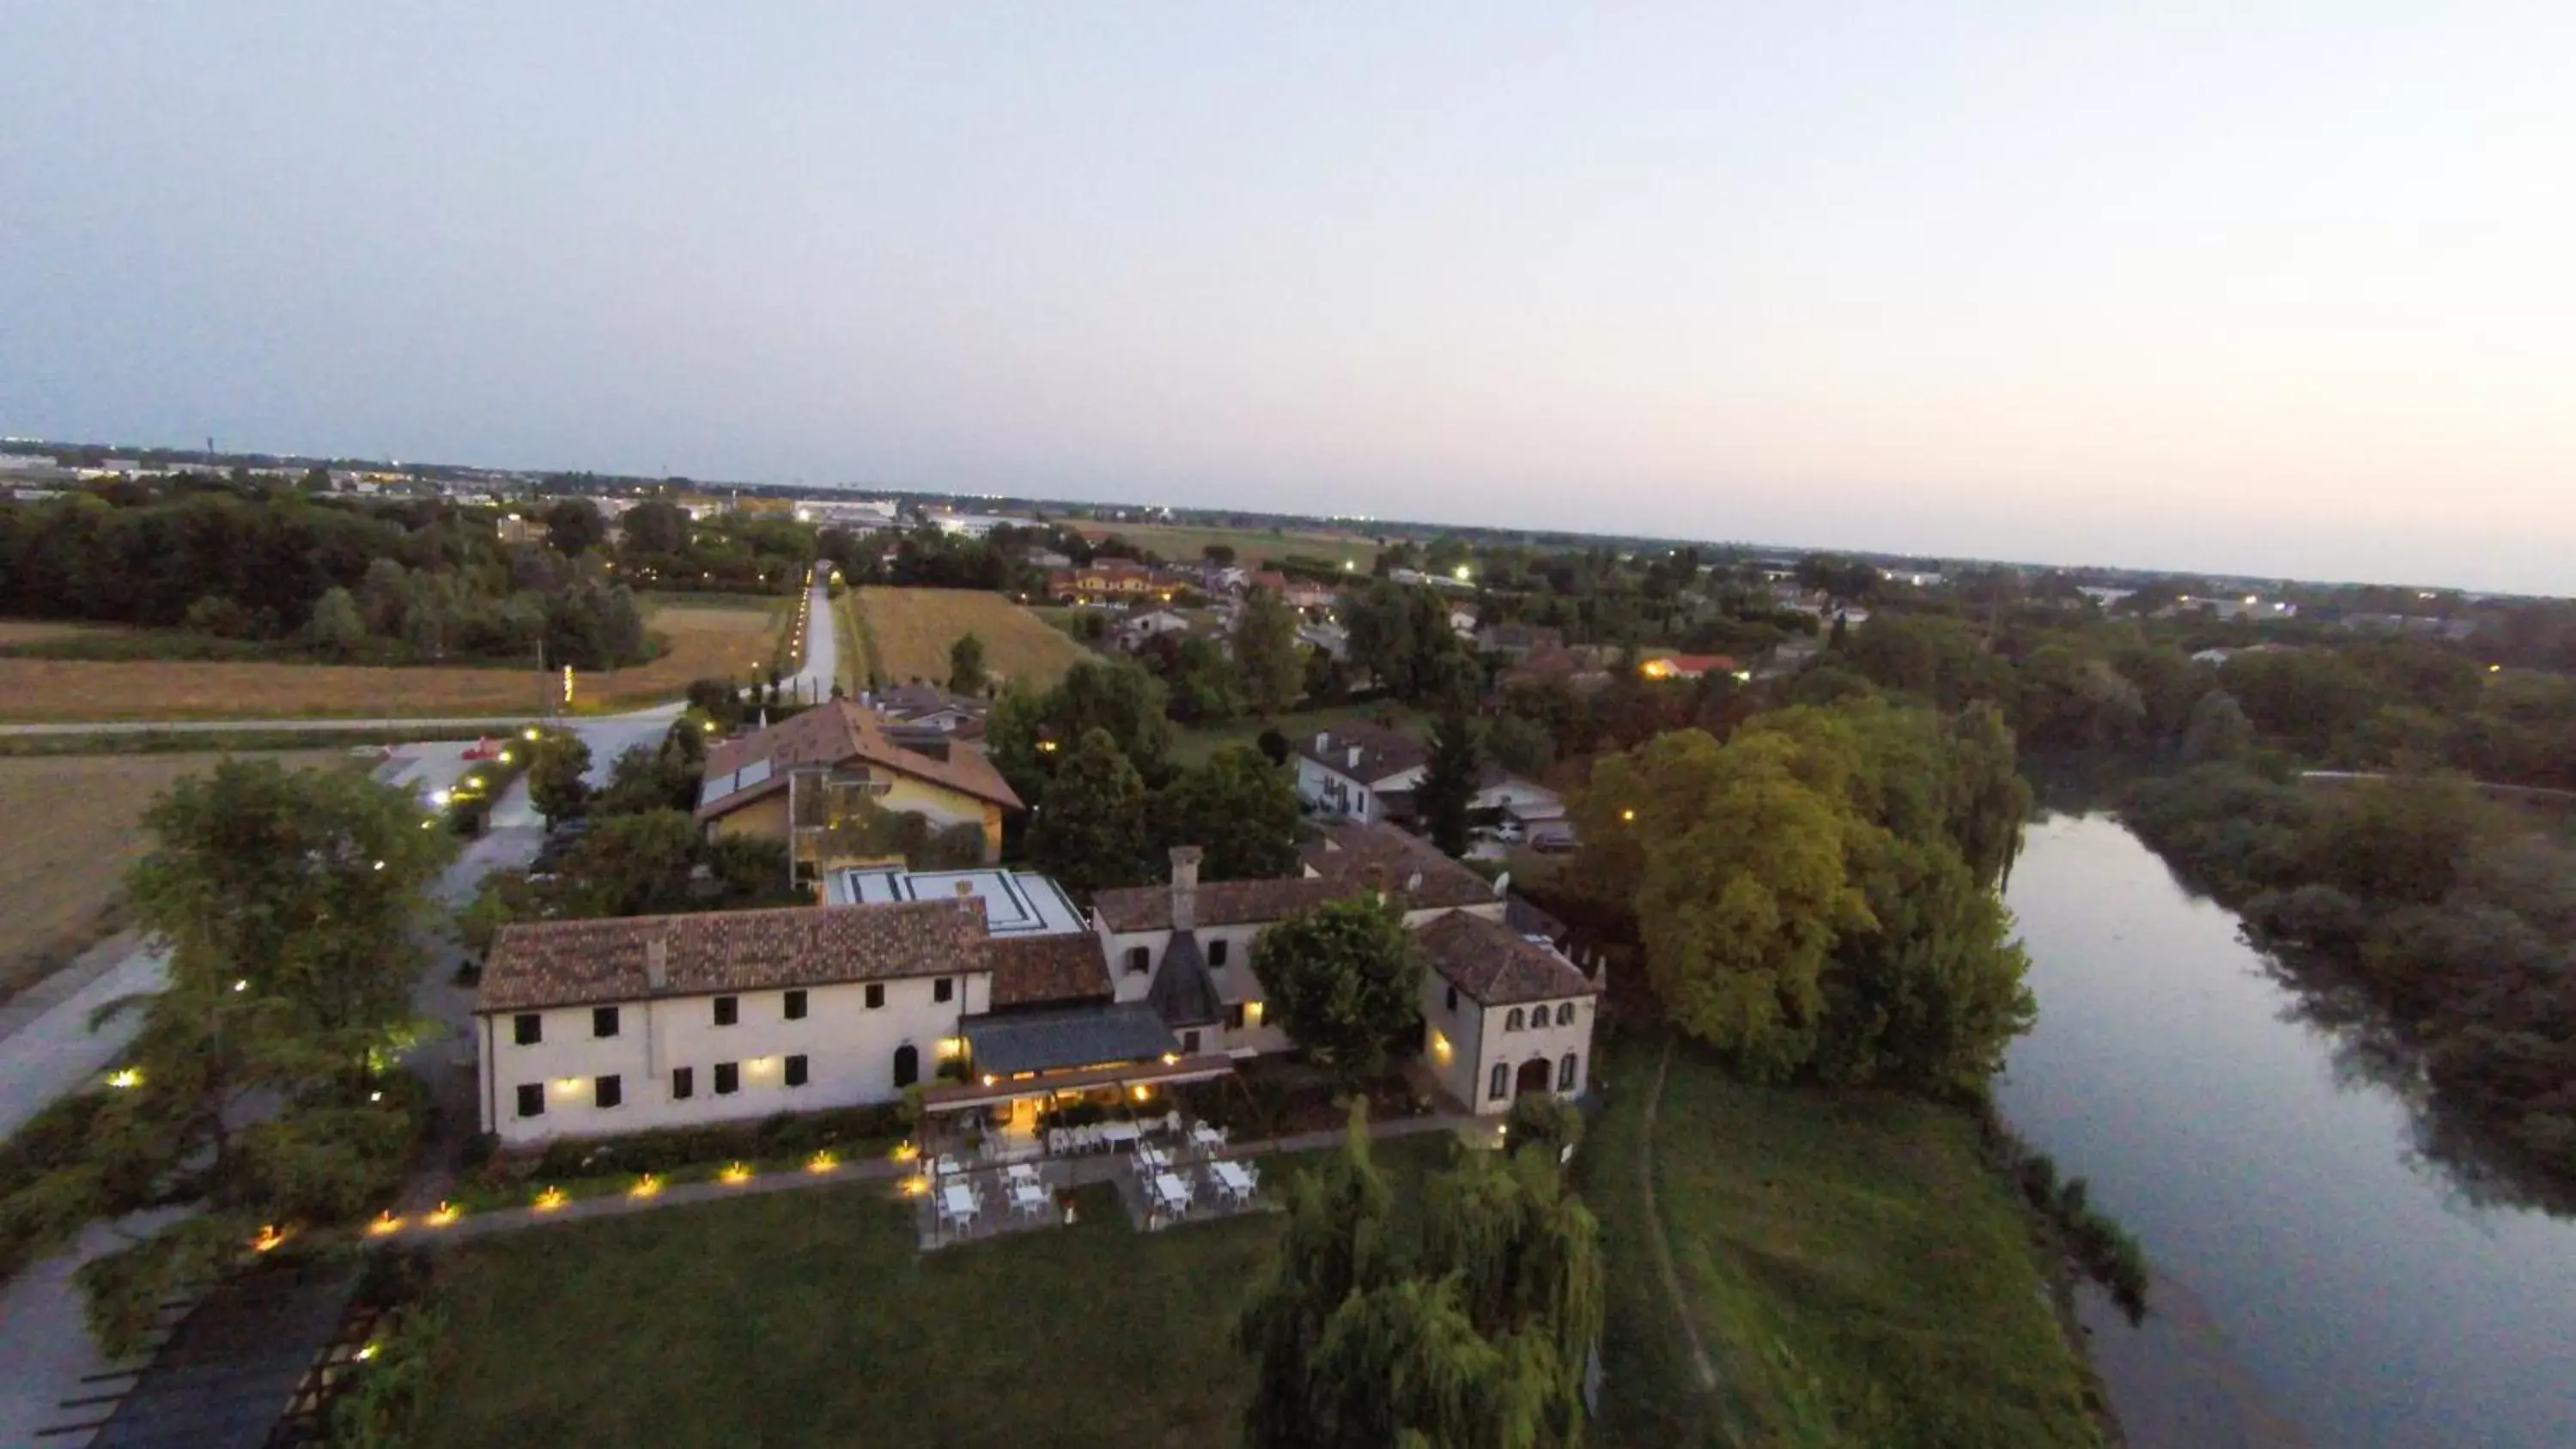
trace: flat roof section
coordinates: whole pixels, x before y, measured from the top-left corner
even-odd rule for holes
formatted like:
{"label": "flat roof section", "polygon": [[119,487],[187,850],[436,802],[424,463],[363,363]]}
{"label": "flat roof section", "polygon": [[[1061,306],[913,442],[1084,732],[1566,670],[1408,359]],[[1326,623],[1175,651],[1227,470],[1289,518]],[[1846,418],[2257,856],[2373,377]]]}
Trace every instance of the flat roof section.
{"label": "flat roof section", "polygon": [[1018,1072],[1037,1072],[1150,1061],[1178,1053],[1179,1042],[1152,1008],[1141,1001],[968,1018],[962,1024],[976,1073],[1006,1077]]}
{"label": "flat roof section", "polygon": [[826,878],[826,905],[952,899],[963,892],[983,901],[988,934],[999,937],[1080,933],[1088,929],[1081,914],[1055,882],[1038,873],[992,868],[917,873],[897,866],[835,870]]}

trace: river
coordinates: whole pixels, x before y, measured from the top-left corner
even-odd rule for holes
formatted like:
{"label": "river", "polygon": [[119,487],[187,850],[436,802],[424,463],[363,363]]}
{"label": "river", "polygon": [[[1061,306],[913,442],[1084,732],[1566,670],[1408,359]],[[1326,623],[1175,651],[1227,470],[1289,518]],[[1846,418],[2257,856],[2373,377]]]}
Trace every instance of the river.
{"label": "river", "polygon": [[2134,1330],[2098,1300],[2085,1304],[2092,1351],[2135,1449],[2225,1449],[2234,1444],[2332,1449],[2568,1449],[2576,1444],[2576,1223],[2518,1208],[2479,1207],[2416,1148],[2419,1127],[2406,1099],[2353,1065],[2332,1032],[2304,1023],[2296,998],[2239,937],[2234,913],[2182,889],[2157,857],[2110,816],[2054,816],[2032,826],[2007,892],[2031,957],[2039,1025],[2011,1050],[1996,1096],[2021,1136],[2091,1183],[2094,1199],[2141,1239],[2156,1272],[2153,1312]]}

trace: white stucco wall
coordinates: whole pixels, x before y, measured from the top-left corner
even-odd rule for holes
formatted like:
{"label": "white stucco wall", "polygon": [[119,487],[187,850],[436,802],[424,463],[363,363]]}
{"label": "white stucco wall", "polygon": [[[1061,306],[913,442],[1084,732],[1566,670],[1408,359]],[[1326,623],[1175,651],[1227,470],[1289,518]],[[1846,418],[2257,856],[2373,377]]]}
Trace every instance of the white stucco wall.
{"label": "white stucco wall", "polygon": [[[1557,1092],[1562,1058],[1572,1052],[1578,1060],[1570,1095],[1583,1091],[1589,1082],[1595,997],[1571,998],[1575,1009],[1571,1023],[1559,1027],[1554,1021],[1563,999],[1488,1009],[1457,991],[1454,1011],[1447,1005],[1453,989],[1446,978],[1434,973],[1426,976],[1422,999],[1426,1030],[1425,1061],[1445,1088],[1479,1115],[1499,1115],[1509,1110],[1522,1064],[1541,1057],[1549,1063],[1549,1090]],[[1491,1071],[1500,1064],[1512,1074],[1500,1099],[1491,1096]],[[1524,1029],[1516,1032],[1504,1030],[1512,1010],[1523,1012]],[[1546,1026],[1528,1026],[1533,1013],[1546,1010]]]}
{"label": "white stucco wall", "polygon": [[[937,1002],[933,977],[883,980],[884,1006],[866,1007],[866,982],[808,987],[808,1015],[786,1020],[783,989],[739,992],[736,1025],[714,1025],[714,994],[621,1002],[618,1036],[594,1038],[591,1005],[542,1010],[543,1041],[531,1046],[516,1045],[513,1012],[499,1012],[477,1018],[482,1125],[514,1146],[558,1137],[597,1136],[896,1100],[894,1051],[908,1042],[919,1052],[921,1080],[934,1077],[940,1040],[958,1035],[960,1018],[989,1008],[991,975],[981,971],[953,978],[952,1000]],[[545,1112],[534,1118],[517,1114],[517,1087],[533,1083],[546,1086]],[[619,1075],[623,1101],[613,1109],[593,1106],[597,1077]],[[808,1057],[809,1080],[801,1088],[784,1086],[784,1058],[795,1053]],[[723,1061],[741,1065],[739,1091],[717,1095],[714,1068]],[[672,1097],[670,1072],[675,1067],[693,1068],[694,1094],[686,1100]]]}

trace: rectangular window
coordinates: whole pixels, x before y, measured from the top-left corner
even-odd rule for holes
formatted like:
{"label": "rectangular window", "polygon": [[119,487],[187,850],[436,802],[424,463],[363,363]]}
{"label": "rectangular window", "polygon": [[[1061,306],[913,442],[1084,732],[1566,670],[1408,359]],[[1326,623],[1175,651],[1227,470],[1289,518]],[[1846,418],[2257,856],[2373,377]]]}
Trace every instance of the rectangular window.
{"label": "rectangular window", "polygon": [[593,1008],[593,1030],[595,1038],[613,1038],[620,1034],[620,1009],[614,1006]]}
{"label": "rectangular window", "polygon": [[1504,1100],[1509,1091],[1511,1074],[1509,1066],[1505,1064],[1496,1064],[1491,1071],[1489,1081],[1489,1100]]}
{"label": "rectangular window", "polygon": [[808,994],[803,988],[786,991],[784,999],[784,1017],[789,1020],[804,1020],[808,1014]]}
{"label": "rectangular window", "polygon": [[1447,1011],[1454,1014],[1458,1009],[1459,1003],[1459,994],[1457,988],[1453,985],[1446,989],[1445,1007]]}
{"label": "rectangular window", "polygon": [[622,1104],[622,1078],[616,1074],[607,1074],[594,1079],[594,1106],[603,1109],[614,1108]]}
{"label": "rectangular window", "polygon": [[516,1087],[517,1105],[517,1115],[523,1118],[542,1116],[545,1109],[545,1089],[543,1084],[524,1084]]}
{"label": "rectangular window", "polygon": [[739,1010],[739,1000],[737,996],[716,996],[713,1001],[713,1024],[719,1027],[737,1025]]}
{"label": "rectangular window", "polygon": [[794,1054],[786,1057],[784,1073],[785,1085],[792,1088],[806,1085],[809,1078],[808,1056],[804,1054]]}
{"label": "rectangular window", "polygon": [[675,1100],[692,1098],[694,1091],[694,1077],[693,1068],[687,1067],[673,1068],[671,1075],[671,1087],[672,1095]]}
{"label": "rectangular window", "polygon": [[521,1013],[513,1017],[513,1041],[515,1045],[525,1046],[540,1044],[542,1040],[542,1017],[536,1013]]}
{"label": "rectangular window", "polygon": [[1181,1032],[1180,1039],[1181,1052],[1186,1055],[1196,1055],[1200,1049],[1200,1033],[1195,1030]]}
{"label": "rectangular window", "polygon": [[885,1001],[885,990],[882,983],[868,983],[865,988],[865,1007],[870,1010],[881,1009]]}
{"label": "rectangular window", "polygon": [[941,977],[934,980],[934,1001],[941,1003],[946,1003],[952,1000],[954,983],[952,978]]}
{"label": "rectangular window", "polygon": [[729,1062],[716,1064],[714,1068],[714,1090],[717,1095],[731,1095],[739,1090],[739,1064]]}
{"label": "rectangular window", "polygon": [[1224,967],[1228,962],[1230,942],[1221,938],[1207,942],[1207,964],[1214,969]]}
{"label": "rectangular window", "polygon": [[1128,949],[1125,959],[1125,974],[1144,974],[1150,969],[1150,953],[1148,947],[1138,946]]}
{"label": "rectangular window", "polygon": [[1239,1003],[1228,1007],[1226,1022],[1227,1029],[1231,1031],[1240,1031],[1245,1028],[1245,1007]]}

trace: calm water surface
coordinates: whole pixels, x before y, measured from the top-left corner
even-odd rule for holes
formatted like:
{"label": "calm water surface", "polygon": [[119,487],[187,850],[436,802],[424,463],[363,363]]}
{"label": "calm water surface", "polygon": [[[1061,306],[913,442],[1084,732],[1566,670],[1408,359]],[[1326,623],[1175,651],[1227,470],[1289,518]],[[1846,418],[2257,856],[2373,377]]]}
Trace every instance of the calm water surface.
{"label": "calm water surface", "polygon": [[2157,1270],[2155,1311],[2140,1331],[2095,1304],[2086,1312],[2097,1360],[2137,1449],[2221,1449],[2235,1444],[2387,1449],[2459,1445],[2552,1449],[2576,1447],[2576,1223],[2520,1209],[2476,1206],[2418,1153],[2408,1104],[2340,1059],[2335,1037],[2297,1019],[2295,994],[2273,981],[2226,909],[2186,893],[2153,854],[2109,816],[2055,817],[2033,827],[2007,893],[2031,955],[2040,1024],[2011,1054],[1997,1093],[2006,1116],[2142,1240]]}

